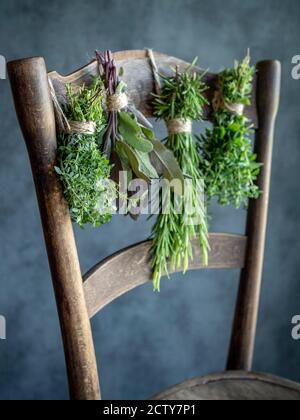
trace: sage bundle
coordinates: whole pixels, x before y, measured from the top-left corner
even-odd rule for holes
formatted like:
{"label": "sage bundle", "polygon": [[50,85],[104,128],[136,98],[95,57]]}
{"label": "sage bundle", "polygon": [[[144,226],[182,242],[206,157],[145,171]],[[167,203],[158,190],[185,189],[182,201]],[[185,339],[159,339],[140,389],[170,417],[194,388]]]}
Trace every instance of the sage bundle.
{"label": "sage bundle", "polygon": [[66,104],[60,107],[53,92],[53,86],[51,89],[58,119],[60,121],[58,137],[58,150],[57,157],[58,163],[55,170],[61,181],[65,198],[69,206],[72,221],[83,227],[88,224],[98,227],[110,221],[116,196],[115,188],[109,181],[111,170],[111,165],[101,151],[101,141],[102,133],[106,126],[106,117],[102,106],[103,96],[103,84],[101,78],[95,77],[90,86],[84,85],[76,89],[71,85],[66,85]]}
{"label": "sage bundle", "polygon": [[163,176],[171,181],[175,178],[182,178],[182,174],[178,165],[172,153],[163,145],[154,138],[153,127],[140,111],[137,110],[130,102],[126,92],[126,84],[120,78],[123,74],[123,69],[118,73],[112,54],[109,50],[104,53],[97,52],[96,55],[106,90],[106,101],[108,116],[108,123],[107,128],[104,134],[103,149],[108,158],[118,159],[118,164],[127,174],[128,182],[133,178],[143,179],[149,183]]}
{"label": "sage bundle", "polygon": [[256,183],[262,165],[257,162],[257,158],[252,149],[252,126],[244,114],[244,107],[251,104],[252,85],[255,68],[250,65],[250,57],[249,53],[241,63],[236,62],[234,68],[224,70],[219,76],[219,85],[213,102],[214,112],[212,129],[207,129],[205,135],[202,136],[202,148],[204,160],[204,175],[208,199],[216,197],[220,205],[227,205],[232,204],[237,208],[247,204],[249,199],[257,199],[261,193]]}
{"label": "sage bundle", "polygon": [[[161,76],[163,84],[162,88],[158,88],[158,94],[154,95],[154,113],[156,117],[165,121],[168,129],[168,136],[165,141],[166,147],[173,152],[186,179],[190,180],[189,196],[191,205],[196,210],[196,214],[188,214],[185,199],[178,213],[178,196],[172,191],[169,210],[166,214],[160,213],[153,228],[152,237],[153,241],[152,250],[153,283],[155,291],[160,291],[160,283],[162,275],[168,275],[168,266],[186,272],[193,257],[192,240],[198,238],[202,253],[204,266],[208,265],[209,242],[208,237],[207,212],[204,200],[199,200],[199,182],[204,178],[200,168],[201,160],[198,148],[198,139],[192,135],[192,121],[201,119],[206,100],[202,93],[207,89],[202,80],[202,76],[193,71],[194,63],[181,74],[177,68],[174,76],[169,77]],[[153,55],[150,51],[150,58],[155,72],[157,71]],[[197,223],[193,220],[197,216]]]}

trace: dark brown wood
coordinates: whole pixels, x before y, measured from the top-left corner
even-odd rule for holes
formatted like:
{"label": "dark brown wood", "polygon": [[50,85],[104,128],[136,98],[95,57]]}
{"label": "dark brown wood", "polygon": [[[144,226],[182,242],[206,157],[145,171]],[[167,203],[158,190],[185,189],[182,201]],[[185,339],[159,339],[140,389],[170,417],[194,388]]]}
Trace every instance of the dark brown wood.
{"label": "dark brown wood", "polygon": [[[145,50],[137,51],[128,51],[118,52],[114,54],[117,67],[124,69],[124,75],[122,78],[127,84],[127,92],[130,99],[140,111],[141,111],[148,117],[153,117],[153,110],[151,105],[153,101],[152,93],[155,91],[152,71],[147,54]],[[55,72],[51,72],[49,75],[53,83],[58,98],[60,102],[64,103],[66,99],[66,84],[70,83],[76,86],[85,83],[89,84],[91,80],[91,76],[96,76],[99,72],[97,62],[93,61],[88,65],[77,71],[65,77]],[[183,71],[190,64],[177,58],[158,53],[155,53],[158,69],[161,74],[170,75],[172,70],[177,66]],[[211,117],[211,104],[217,85],[217,74],[208,73],[204,76],[204,80],[210,88],[206,93],[209,104],[205,109],[204,117],[209,120]],[[254,84],[252,105],[246,108],[245,112],[247,117],[252,120],[254,126],[257,126],[257,117],[255,96],[256,86],[256,78]],[[198,72],[203,73],[203,69],[197,68]]]}
{"label": "dark brown wood", "polygon": [[257,322],[263,265],[268,211],[272,157],[275,122],[279,106],[281,73],[281,64],[276,61],[265,61],[258,63],[257,100],[259,127],[257,131],[255,146],[259,161],[264,163],[258,182],[263,194],[259,200],[252,200],[249,207],[247,229],[248,242],[246,262],[246,266],[242,271],[239,290],[232,336],[228,360],[228,370],[251,370],[252,364]]}
{"label": "dark brown wood", "polygon": [[197,400],[263,400],[269,401],[292,400],[300,401],[300,385],[293,382],[281,379],[271,375],[238,371],[211,375],[204,377],[197,378],[174,387],[160,394],[153,398],[155,400],[186,400],[190,401]]}
{"label": "dark brown wood", "polygon": [[92,400],[100,398],[99,386],[96,362],[90,324],[83,291],[81,272],[68,207],[66,203],[57,177],[54,172],[54,167],[56,159],[56,129],[52,101],[49,94],[48,81],[45,63],[42,58],[34,58],[8,63],[8,70],[19,120],[27,146],[36,187],[45,238],[55,291],[63,337],[69,381],[71,398],[78,400]]}
{"label": "dark brown wood", "polygon": [[[150,255],[151,242],[147,241],[126,249],[116,254],[97,265],[85,276],[84,289],[89,314],[91,318],[107,305],[119,297],[133,289],[146,283],[151,280],[152,276],[151,271],[151,253]],[[216,268],[239,269],[244,268],[247,239],[245,236],[226,234],[220,234],[212,233],[210,236],[210,242],[211,250],[208,269]],[[193,245],[194,251],[194,259],[190,266],[190,270],[202,269],[201,256],[198,240],[195,240]],[[171,269],[169,273],[174,273]]]}

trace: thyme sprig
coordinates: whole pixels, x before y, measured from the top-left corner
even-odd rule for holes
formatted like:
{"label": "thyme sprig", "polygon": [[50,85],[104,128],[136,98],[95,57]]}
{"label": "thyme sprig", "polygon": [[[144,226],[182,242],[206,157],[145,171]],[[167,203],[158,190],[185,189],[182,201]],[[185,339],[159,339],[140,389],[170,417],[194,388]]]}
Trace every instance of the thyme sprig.
{"label": "thyme sprig", "polygon": [[[183,205],[183,212],[178,214],[176,202],[177,198],[173,192],[171,196],[171,202],[169,214],[160,213],[153,228],[152,235],[153,240],[152,249],[152,261],[154,289],[159,292],[161,277],[168,274],[168,265],[175,269],[182,269],[185,273],[188,269],[190,261],[193,257],[192,241],[198,236],[203,258],[203,264],[207,266],[209,247],[208,236],[207,213],[205,204],[199,207],[199,202],[197,194],[198,181],[204,178],[200,169],[201,160],[198,151],[197,139],[191,133],[187,133],[170,134],[165,141],[166,146],[173,152],[183,173],[192,180],[191,197],[191,203],[198,213],[199,224],[195,225],[192,221],[192,215],[188,216]],[[160,94],[154,96],[154,112],[157,117],[167,122],[176,119],[185,119],[197,120],[201,118],[206,100],[202,93],[207,89],[202,80],[202,76],[193,71],[194,63],[181,74],[177,68],[173,77],[162,77],[163,85]]]}

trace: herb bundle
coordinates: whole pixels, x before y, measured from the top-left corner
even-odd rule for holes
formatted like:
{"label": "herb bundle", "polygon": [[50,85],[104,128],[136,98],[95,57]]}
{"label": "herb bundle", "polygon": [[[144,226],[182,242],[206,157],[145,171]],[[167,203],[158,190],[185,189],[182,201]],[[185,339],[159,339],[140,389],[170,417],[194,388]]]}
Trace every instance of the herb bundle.
{"label": "herb bundle", "polygon": [[[58,166],[54,168],[61,180],[65,197],[69,205],[72,221],[83,227],[90,222],[96,228],[111,220],[115,191],[109,180],[111,169],[109,162],[100,150],[101,144],[101,135],[106,125],[106,118],[102,107],[103,93],[103,84],[99,77],[93,79],[92,84],[75,89],[71,85],[67,85],[67,103],[63,108],[64,116],[69,121],[71,126],[67,132],[60,133],[58,139]],[[93,126],[90,132],[86,129],[86,125]]]}
{"label": "herb bundle", "polygon": [[240,63],[236,62],[234,68],[224,70],[219,77],[219,88],[215,100],[215,111],[213,119],[213,128],[206,130],[206,134],[202,138],[202,148],[204,160],[204,174],[208,198],[217,197],[219,204],[224,205],[232,204],[237,208],[247,204],[248,199],[257,199],[261,193],[255,182],[259,174],[261,165],[256,161],[257,157],[253,152],[251,139],[252,129],[247,118],[243,114],[244,106],[251,104],[252,83],[256,68],[250,66],[250,54]]}
{"label": "herb bundle", "polygon": [[103,150],[108,157],[118,158],[121,168],[127,172],[129,181],[133,178],[143,179],[149,183],[154,179],[158,179],[162,175],[171,181],[175,178],[182,178],[182,174],[173,154],[154,138],[153,127],[148,121],[134,106],[130,104],[126,92],[126,84],[119,79],[123,72],[123,68],[118,75],[111,51],[107,51],[103,54],[98,52],[96,54],[99,63],[107,94],[108,126],[104,136]]}
{"label": "herb bundle", "polygon": [[202,202],[199,206],[198,188],[200,180],[204,179],[200,168],[200,157],[198,149],[197,139],[192,135],[192,121],[201,119],[203,108],[206,103],[203,93],[206,88],[201,76],[193,72],[194,63],[187,70],[181,73],[176,69],[175,75],[171,77],[161,76],[164,84],[159,94],[155,95],[154,104],[154,112],[157,117],[166,121],[169,134],[165,144],[174,154],[184,174],[191,182],[191,187],[189,193],[192,207],[197,209],[198,225],[192,221],[195,214],[187,215],[186,203],[183,203],[180,214],[177,210],[177,197],[173,191],[171,198],[171,203],[168,214],[160,214],[153,228],[152,262],[154,289],[159,292],[161,276],[168,274],[168,265],[175,269],[183,269],[184,273],[188,270],[189,262],[193,257],[192,241],[198,236],[203,258],[203,264],[207,266],[209,249],[206,205]]}

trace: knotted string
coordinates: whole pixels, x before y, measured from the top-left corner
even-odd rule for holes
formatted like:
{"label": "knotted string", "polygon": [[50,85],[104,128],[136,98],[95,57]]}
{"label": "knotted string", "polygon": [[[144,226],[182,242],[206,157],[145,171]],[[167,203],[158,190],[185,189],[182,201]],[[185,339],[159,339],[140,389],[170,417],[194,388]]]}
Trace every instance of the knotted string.
{"label": "knotted string", "polygon": [[[184,133],[192,133],[192,122],[190,119],[176,118],[165,122],[166,123],[169,135],[174,135]],[[153,75],[155,88],[155,93],[160,96],[162,89],[162,87],[159,75],[158,69],[154,55],[153,50],[147,48],[147,52],[149,59]]]}
{"label": "knotted string", "polygon": [[49,76],[48,80],[50,92],[53,103],[56,121],[58,132],[68,134],[78,134],[91,135],[95,134],[97,126],[95,122],[91,121],[85,122],[73,121],[69,121],[66,116],[58,100],[52,81]]}
{"label": "knotted string", "polygon": [[167,127],[169,135],[174,135],[184,133],[192,133],[192,122],[190,119],[186,119],[176,118],[177,119],[170,120],[166,122]]}
{"label": "knotted string", "polygon": [[127,93],[122,93],[118,94],[115,94],[107,96],[107,107],[110,112],[118,112],[122,110],[123,109],[128,107],[128,98],[126,94]]}
{"label": "knotted string", "polygon": [[92,135],[96,133],[97,126],[95,122],[91,121],[89,122],[83,122],[69,121],[70,129],[69,134],[75,134]]}
{"label": "knotted string", "polygon": [[217,90],[215,92],[214,98],[212,102],[212,104],[214,112],[218,112],[222,110],[226,110],[232,113],[242,116],[244,113],[245,106],[243,104],[239,103],[231,103],[227,101],[225,101],[224,96],[222,92],[220,85]]}

